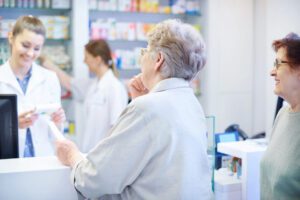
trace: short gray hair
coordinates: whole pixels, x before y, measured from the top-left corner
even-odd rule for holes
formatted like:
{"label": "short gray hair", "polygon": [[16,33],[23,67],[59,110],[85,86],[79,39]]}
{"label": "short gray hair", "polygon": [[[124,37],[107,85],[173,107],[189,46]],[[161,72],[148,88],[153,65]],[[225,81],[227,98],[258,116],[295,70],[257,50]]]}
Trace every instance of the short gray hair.
{"label": "short gray hair", "polygon": [[172,19],[164,21],[156,25],[148,34],[148,44],[150,49],[156,52],[160,52],[164,55],[165,61],[160,71],[163,78],[170,78],[174,77],[178,78],[182,78],[186,80],[190,80],[195,77],[198,72],[203,68],[206,62],[205,44],[201,35],[194,27],[190,25],[177,20]]}

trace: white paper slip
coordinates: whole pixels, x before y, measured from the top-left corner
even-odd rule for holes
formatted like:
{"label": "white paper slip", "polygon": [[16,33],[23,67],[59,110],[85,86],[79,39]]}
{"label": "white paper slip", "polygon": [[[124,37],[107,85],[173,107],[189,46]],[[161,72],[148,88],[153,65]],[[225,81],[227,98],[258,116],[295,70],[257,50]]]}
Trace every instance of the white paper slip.
{"label": "white paper slip", "polygon": [[63,135],[56,125],[55,126],[54,122],[49,120],[48,122],[49,128],[50,126],[51,131],[53,134],[55,138],[55,139],[62,140],[60,139],[65,139],[64,135]]}
{"label": "white paper slip", "polygon": [[51,104],[39,104],[35,106],[35,112],[39,114],[46,114],[50,115],[56,111],[60,108],[60,105],[55,103]]}

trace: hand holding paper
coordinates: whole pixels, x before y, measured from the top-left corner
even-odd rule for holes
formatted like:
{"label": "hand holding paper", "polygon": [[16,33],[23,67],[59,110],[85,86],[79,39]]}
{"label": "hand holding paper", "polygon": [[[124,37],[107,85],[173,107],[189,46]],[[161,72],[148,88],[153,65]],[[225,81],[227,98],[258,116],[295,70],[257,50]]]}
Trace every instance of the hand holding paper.
{"label": "hand holding paper", "polygon": [[61,106],[58,104],[53,103],[49,104],[39,104],[35,106],[35,113],[40,114],[46,114],[50,115],[57,111]]}
{"label": "hand holding paper", "polygon": [[51,131],[53,134],[56,140],[64,140],[65,138],[64,136],[55,124],[54,122],[49,120],[48,123],[49,126]]}

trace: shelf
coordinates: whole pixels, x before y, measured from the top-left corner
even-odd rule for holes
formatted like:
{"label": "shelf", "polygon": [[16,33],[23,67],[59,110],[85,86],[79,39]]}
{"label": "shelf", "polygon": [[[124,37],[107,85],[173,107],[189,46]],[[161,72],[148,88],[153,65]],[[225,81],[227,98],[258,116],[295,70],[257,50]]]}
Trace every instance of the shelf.
{"label": "shelf", "polygon": [[[45,13],[47,13],[47,15],[63,15],[67,13],[71,12],[71,8],[69,9],[61,9],[43,8],[0,8],[0,16],[3,16],[3,14],[6,18],[10,16],[20,16],[26,14],[39,15]],[[15,12],[12,12],[13,11]]]}
{"label": "shelf", "polygon": [[[63,43],[69,42],[72,40],[70,39],[52,39],[46,38],[46,41],[44,41],[48,44],[52,44]],[[0,42],[7,42],[8,40],[8,38],[2,38],[4,37],[0,38]]]}
{"label": "shelf", "polygon": [[99,18],[107,19],[110,18],[114,18],[118,21],[129,22],[135,22],[152,23],[159,22],[168,19],[172,19],[176,18],[180,19],[184,21],[191,17],[194,18],[194,17],[198,17],[202,16],[200,14],[196,15],[184,14],[174,14],[156,13],[152,13],[132,12],[112,11],[92,10],[89,11],[90,20],[95,20]]}
{"label": "shelf", "polygon": [[100,12],[115,13],[119,13],[136,14],[144,14],[153,15],[153,14],[157,15],[174,16],[185,16],[198,17],[202,15],[199,13],[185,13],[181,14],[167,13],[163,13],[157,12],[159,13],[151,12],[147,12],[131,11],[133,12],[127,11],[111,10],[103,10],[93,9],[88,10],[91,12]]}
{"label": "shelf", "polygon": [[0,11],[7,10],[35,10],[50,11],[65,11],[63,12],[71,11],[71,8],[66,9],[58,8],[31,8],[15,7],[0,7]]}
{"label": "shelf", "polygon": [[146,48],[147,46],[147,41],[135,40],[107,40],[112,50],[118,49],[131,50],[132,50],[137,47]]}

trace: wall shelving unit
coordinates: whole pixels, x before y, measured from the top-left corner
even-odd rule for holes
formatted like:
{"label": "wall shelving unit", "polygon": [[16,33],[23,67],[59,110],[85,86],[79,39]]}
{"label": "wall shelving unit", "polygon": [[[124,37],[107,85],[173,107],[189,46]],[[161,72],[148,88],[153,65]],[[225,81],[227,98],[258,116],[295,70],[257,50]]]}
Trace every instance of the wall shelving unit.
{"label": "wall shelving unit", "polygon": [[[70,0],[71,4],[71,9],[34,8],[0,8],[0,15],[6,19],[15,19],[19,16],[24,15],[32,15],[37,16],[44,15],[55,16],[57,15],[68,16],[70,24],[69,31],[70,35],[69,39],[50,39],[46,41],[46,45],[62,44],[67,48],[67,52],[71,59],[71,68],[70,73],[75,77],[80,79],[89,77],[88,69],[84,62],[84,46],[90,39],[89,34],[90,22],[99,19],[106,19],[113,18],[118,22],[147,23],[151,23],[155,24],[164,20],[177,18],[188,23],[200,25],[200,14],[174,14],[154,13],[134,12],[112,11],[106,11],[91,9],[89,9],[89,1],[77,0]],[[75,132],[82,132],[82,103],[74,102],[71,98],[63,101],[63,103],[67,113],[67,118],[75,122]],[[147,42],[143,40],[134,40],[119,39],[115,40],[107,40],[113,51],[117,49],[126,50],[131,50],[138,47],[143,48],[147,46]],[[133,69],[119,70],[120,78],[123,79],[128,79],[140,72],[140,69],[135,68]],[[5,40],[0,39],[0,43]]]}
{"label": "wall shelving unit", "polygon": [[[68,34],[66,37],[46,38],[45,44],[43,49],[49,47],[58,46],[63,46],[67,55],[71,58],[67,65],[69,67],[65,70],[69,73],[72,73],[72,63],[71,59],[74,57],[72,49],[73,43],[71,29],[72,31],[72,6],[70,3],[70,8],[42,8],[30,7],[32,8],[26,7],[27,8],[21,7],[0,7],[0,18],[1,16],[0,22],[1,24],[1,20],[16,20],[18,17],[26,15],[31,15],[39,17],[42,16],[62,16],[67,17],[69,22],[67,30]],[[1,46],[0,57],[1,63],[5,62],[9,56],[9,47],[7,37],[6,35],[2,35],[0,39],[0,48]],[[71,104],[71,99],[62,99],[62,103],[65,109],[71,111],[74,109],[70,108]],[[69,119],[73,121],[74,119],[74,112],[66,112]],[[64,89],[62,95],[66,95]],[[5,49],[5,52],[2,50]]]}

